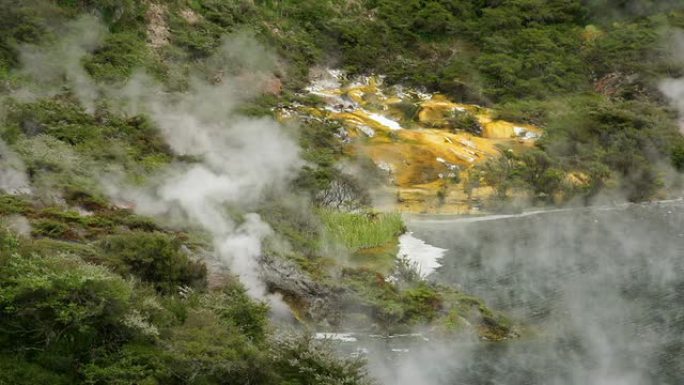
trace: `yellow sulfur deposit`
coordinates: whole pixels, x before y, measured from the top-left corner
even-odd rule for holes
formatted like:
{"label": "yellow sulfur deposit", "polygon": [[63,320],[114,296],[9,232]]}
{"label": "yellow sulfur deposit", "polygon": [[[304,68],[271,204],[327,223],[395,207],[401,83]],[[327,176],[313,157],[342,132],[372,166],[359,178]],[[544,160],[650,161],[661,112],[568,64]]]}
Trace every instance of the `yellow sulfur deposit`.
{"label": "yellow sulfur deposit", "polygon": [[[382,192],[391,199],[381,200],[390,208],[411,212],[438,212],[461,213],[472,212],[472,201],[488,196],[492,193],[490,188],[478,188],[466,192],[464,186],[468,168],[489,158],[499,156],[498,144],[514,145],[519,149],[531,147],[542,132],[539,128],[493,119],[491,111],[480,106],[455,103],[442,95],[423,93],[398,87],[384,87],[380,77],[368,77],[356,79],[353,83],[343,86],[339,71],[330,71],[327,76],[313,81],[307,91],[322,98],[326,104],[324,108],[301,107],[300,112],[312,117],[332,119],[342,123],[350,140],[349,151],[367,156],[381,169],[387,173],[387,186]],[[457,126],[458,119],[465,117],[477,127],[467,131]]]}

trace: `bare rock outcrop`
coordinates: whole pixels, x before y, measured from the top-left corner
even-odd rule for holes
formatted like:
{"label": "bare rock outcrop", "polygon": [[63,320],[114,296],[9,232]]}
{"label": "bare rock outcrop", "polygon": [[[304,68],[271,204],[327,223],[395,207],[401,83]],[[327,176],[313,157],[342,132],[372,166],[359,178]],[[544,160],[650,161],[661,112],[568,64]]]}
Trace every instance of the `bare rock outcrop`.
{"label": "bare rock outcrop", "polygon": [[301,315],[309,320],[317,323],[325,321],[330,324],[338,324],[340,317],[340,311],[335,304],[339,303],[339,294],[328,287],[315,281],[304,272],[293,262],[285,259],[272,256],[262,256],[260,261],[261,277],[268,286],[270,290],[281,293],[297,302]]}

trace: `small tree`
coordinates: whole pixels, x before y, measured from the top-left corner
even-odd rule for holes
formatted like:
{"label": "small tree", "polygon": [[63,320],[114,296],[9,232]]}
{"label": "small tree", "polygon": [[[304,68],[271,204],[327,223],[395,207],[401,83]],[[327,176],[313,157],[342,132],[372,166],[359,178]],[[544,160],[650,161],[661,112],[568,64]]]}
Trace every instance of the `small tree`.
{"label": "small tree", "polygon": [[508,191],[515,183],[516,173],[515,157],[512,150],[505,150],[500,158],[490,159],[481,165],[477,167],[474,174],[482,180],[485,184],[494,188],[497,198],[506,200]]}

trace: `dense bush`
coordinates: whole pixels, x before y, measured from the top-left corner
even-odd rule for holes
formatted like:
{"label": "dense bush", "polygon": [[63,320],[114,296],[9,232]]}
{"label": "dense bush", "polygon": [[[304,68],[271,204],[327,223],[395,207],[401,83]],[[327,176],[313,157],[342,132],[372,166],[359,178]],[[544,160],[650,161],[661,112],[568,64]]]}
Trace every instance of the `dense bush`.
{"label": "dense bush", "polygon": [[19,51],[18,49],[20,44],[32,44],[37,43],[44,37],[46,32],[42,19],[46,16],[53,16],[54,10],[49,5],[39,1],[1,0],[0,3],[0,79],[4,75],[6,75],[8,70],[17,66],[19,61]]}
{"label": "dense bush", "polygon": [[0,354],[0,385],[33,385],[39,383],[45,384],[64,385],[72,384],[72,380],[67,376],[50,371],[37,364],[31,363],[15,355],[4,354]]}
{"label": "dense bush", "polygon": [[329,348],[309,338],[300,338],[282,337],[277,340],[273,348],[272,353],[275,359],[275,364],[274,368],[279,375],[281,384],[294,385],[349,385],[353,384],[364,385],[372,384],[366,373],[363,360],[350,358],[341,361],[333,354]]}
{"label": "dense bush", "polygon": [[148,49],[145,43],[145,37],[135,32],[122,32],[109,35],[104,42],[102,46],[93,52],[92,56],[83,65],[93,78],[102,81],[118,81],[125,80],[131,76],[134,70],[145,67],[149,62],[149,54]]}
{"label": "dense bush", "polygon": [[52,256],[23,256],[13,253],[2,258],[0,268],[3,279],[0,283],[0,345],[4,351],[29,354],[32,359],[57,373],[72,374],[78,363],[89,360],[98,350],[111,348],[130,337],[135,332],[123,323],[131,305],[132,288],[127,282],[103,268],[83,263],[76,257],[56,255]]}
{"label": "dense bush", "polygon": [[225,383],[248,384],[268,384],[272,375],[267,356],[260,346],[249,343],[246,336],[235,326],[224,324],[210,311],[196,310],[189,312],[183,324],[171,329],[167,347],[170,357],[170,367],[175,376],[181,379],[180,383],[220,384]]}
{"label": "dense bush", "polygon": [[542,142],[547,152],[559,160],[564,167],[590,172],[591,165],[598,163],[607,166],[620,181],[622,189],[630,200],[641,200],[649,197],[658,189],[660,182],[655,166],[661,159],[666,161],[684,139],[677,131],[675,123],[666,110],[651,103],[640,101],[607,101],[592,99],[579,99],[567,112],[556,117],[549,124],[547,136]]}
{"label": "dense bush", "polygon": [[[84,248],[72,247],[61,250],[53,243],[16,237],[4,228],[0,228],[0,364],[0,384],[32,384],[39,380],[52,384],[234,384],[369,384],[361,361],[339,361],[329,349],[307,338],[282,336],[274,340],[268,325],[268,306],[250,299],[240,284],[233,279],[218,291],[206,292],[201,287],[184,291],[182,295],[160,295],[148,287],[123,278],[104,267],[87,263],[81,258],[90,255]],[[154,257],[154,248],[168,256],[178,252],[172,242],[158,233],[133,235],[131,248],[121,244],[125,237],[113,238],[121,257]]]}
{"label": "dense bush", "polygon": [[206,268],[203,263],[191,260],[189,256],[181,250],[181,243],[167,234],[161,233],[132,232],[108,237],[101,242],[101,247],[104,253],[104,263],[123,276],[132,275],[152,284],[159,291],[165,293],[173,293],[183,286],[202,288],[206,283]]}

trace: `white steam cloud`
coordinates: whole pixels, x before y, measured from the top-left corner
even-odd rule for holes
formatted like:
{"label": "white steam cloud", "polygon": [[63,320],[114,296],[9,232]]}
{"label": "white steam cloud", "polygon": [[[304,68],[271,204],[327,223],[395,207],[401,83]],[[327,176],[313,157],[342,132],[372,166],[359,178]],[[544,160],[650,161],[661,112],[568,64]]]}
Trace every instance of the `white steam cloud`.
{"label": "white steam cloud", "polygon": [[442,261],[443,265],[437,273],[440,280],[461,285],[464,291],[484,299],[487,304],[520,321],[528,331],[519,339],[503,343],[433,340],[388,365],[371,356],[371,367],[385,383],[401,385],[484,384],[642,385],[649,384],[680,384],[684,370],[684,309],[681,305],[684,298],[684,200],[675,200],[649,204],[591,208],[530,214],[459,219],[414,220],[407,225],[418,236],[432,244],[449,250]]}
{"label": "white steam cloud", "polygon": [[[227,40],[212,61],[219,64],[219,71],[224,77],[218,84],[212,84],[195,77],[188,92],[181,94],[165,94],[148,86],[153,82],[143,77],[136,77],[126,88],[125,93],[135,108],[142,108],[160,128],[173,150],[178,154],[194,156],[202,160],[191,166],[177,170],[162,180],[156,187],[152,197],[136,195],[127,197],[135,202],[138,210],[147,214],[172,214],[179,211],[191,221],[200,225],[213,235],[215,252],[229,265],[232,271],[240,276],[250,295],[262,299],[266,294],[266,287],[259,278],[258,265],[262,240],[273,233],[271,229],[256,213],[247,213],[238,222],[225,211],[227,207],[249,208],[261,200],[266,189],[285,186],[301,165],[298,144],[271,118],[247,118],[236,113],[235,109],[244,99],[258,92],[260,85],[271,76],[262,63],[275,62],[257,42],[242,34]],[[236,68],[249,68],[249,76],[239,72],[228,76],[224,74]]]}
{"label": "white steam cloud", "polygon": [[[679,124],[680,132],[684,135],[684,78],[673,79],[672,78],[661,81],[659,88],[664,95],[668,97],[679,112]],[[684,31],[679,30],[674,33],[672,44],[672,51],[675,59],[684,64]]]}
{"label": "white steam cloud", "polygon": [[193,156],[201,160],[190,166],[180,166],[156,185],[151,195],[129,190],[118,193],[134,203],[139,212],[155,215],[172,215],[179,212],[186,218],[210,232],[214,240],[214,248],[220,259],[229,265],[232,271],[240,276],[250,295],[256,298],[266,298],[266,288],[259,276],[258,260],[262,252],[261,246],[263,239],[272,234],[271,228],[255,213],[247,213],[237,220],[227,213],[227,207],[249,209],[261,200],[266,189],[282,187],[293,177],[301,164],[297,142],[276,122],[269,118],[248,118],[236,113],[235,109],[246,98],[259,92],[261,86],[271,75],[264,63],[274,63],[275,59],[254,40],[243,34],[227,39],[215,57],[210,60],[222,78],[215,85],[194,76],[189,90],[181,94],[167,94],[160,91],[148,77],[138,76],[131,81],[121,94],[128,107],[146,112],[159,127],[173,150],[178,154]]}
{"label": "white steam cloud", "polygon": [[94,16],[84,16],[66,25],[65,31],[60,31],[61,39],[47,46],[26,45],[21,48],[20,55],[22,69],[20,73],[33,79],[38,83],[40,88],[20,91],[15,96],[22,98],[32,98],[36,96],[50,96],[62,91],[61,87],[65,81],[71,85],[71,89],[87,112],[93,112],[98,94],[98,89],[82,65],[83,58],[97,48],[102,42],[106,33],[106,29]]}
{"label": "white steam cloud", "polygon": [[121,88],[105,87],[93,82],[81,65],[81,60],[102,41],[104,29],[95,18],[86,17],[68,25],[63,39],[50,48],[28,47],[22,51],[23,74],[46,84],[65,82],[86,109],[93,112],[100,96],[107,95],[108,101],[129,114],[145,114],[156,124],[175,153],[191,157],[194,162],[177,164],[146,188],[134,188],[111,176],[103,177],[103,185],[113,198],[132,203],[136,211],[144,214],[180,219],[202,227],[212,235],[215,253],[234,273],[238,274],[252,297],[270,299],[276,310],[282,306],[275,297],[267,295],[266,287],[260,278],[258,260],[262,252],[262,240],[272,234],[272,229],[253,210],[267,190],[282,188],[294,177],[301,164],[297,142],[274,119],[242,117],[236,110],[246,99],[258,95],[273,78],[277,58],[248,34],[237,34],[227,37],[215,55],[202,64],[202,73],[191,74],[187,91],[181,92],[166,92],[158,82],[145,74],[139,73]]}
{"label": "white steam cloud", "polygon": [[27,218],[23,216],[19,215],[12,215],[0,218],[0,224],[6,227],[11,230],[16,234],[23,237],[30,237],[32,228]]}
{"label": "white steam cloud", "polygon": [[0,139],[0,191],[3,191],[9,194],[26,194],[31,192],[29,181],[25,171],[24,165],[20,158]]}

